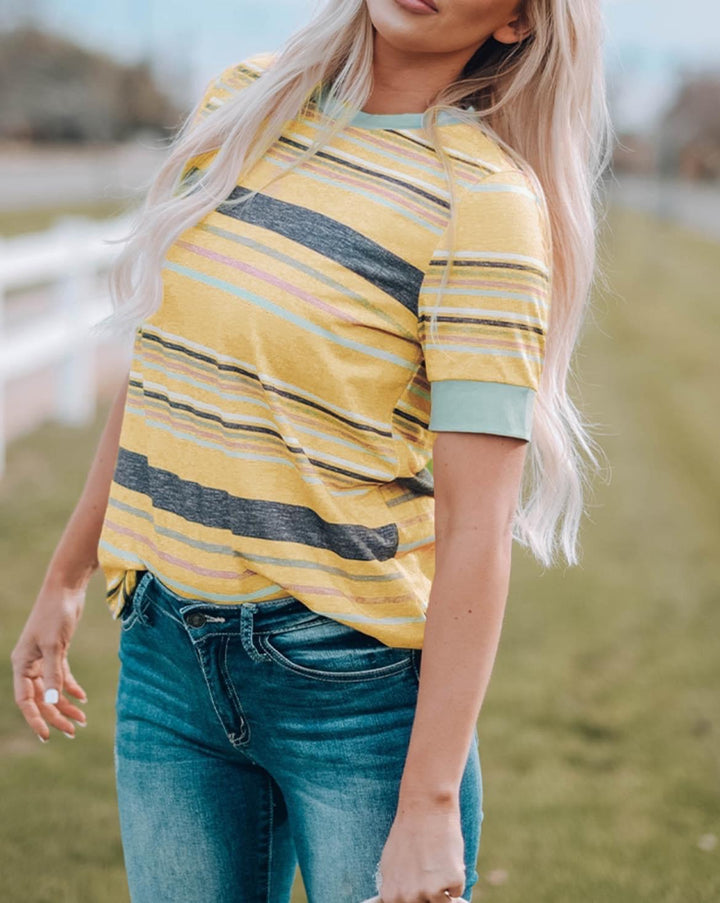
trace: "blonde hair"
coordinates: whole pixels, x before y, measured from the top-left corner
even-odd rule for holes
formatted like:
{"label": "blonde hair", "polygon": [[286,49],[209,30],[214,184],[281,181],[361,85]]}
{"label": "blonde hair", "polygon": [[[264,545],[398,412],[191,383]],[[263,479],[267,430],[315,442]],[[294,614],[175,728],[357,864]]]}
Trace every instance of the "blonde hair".
{"label": "blonde hair", "polygon": [[[534,407],[533,430],[512,537],[530,550],[545,567],[553,564],[560,549],[569,564],[578,564],[578,535],[589,478],[588,463],[598,469],[598,456],[603,454],[567,393],[571,359],[585,315],[596,270],[596,233],[600,178],[609,160],[611,131],[605,96],[600,0],[521,0],[518,11],[530,31],[518,44],[504,45],[489,37],[467,63],[460,77],[440,92],[424,114],[425,129],[446,172],[451,197],[450,248],[454,243],[455,191],[451,165],[439,139],[438,114],[445,109],[492,137],[532,180],[539,198],[544,199],[552,258],[552,298],[543,369]],[[180,126],[165,160],[147,190],[137,221],[109,274],[114,313],[99,325],[99,331],[133,326],[159,308],[162,298],[161,266],[166,251],[183,231],[193,226],[231,193],[241,172],[251,169],[282,134],[288,122],[303,114],[319,85],[329,89],[323,109],[331,114],[327,126],[294,162],[297,167],[324,146],[364,105],[372,91],[373,27],[364,0],[328,0],[315,11],[309,22],[288,39],[259,79],[202,119],[200,102]],[[185,180],[189,159],[218,151],[200,178]],[[441,284],[445,289],[453,255],[449,253]],[[245,203],[258,192],[252,190],[233,203]],[[262,190],[285,173],[276,174]]]}

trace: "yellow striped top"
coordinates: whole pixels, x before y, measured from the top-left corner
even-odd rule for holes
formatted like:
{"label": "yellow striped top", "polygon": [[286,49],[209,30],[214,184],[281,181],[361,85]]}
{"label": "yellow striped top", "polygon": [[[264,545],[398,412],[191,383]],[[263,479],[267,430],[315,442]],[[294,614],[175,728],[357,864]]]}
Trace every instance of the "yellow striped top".
{"label": "yellow striped top", "polygon": [[[429,466],[435,433],[445,430],[489,433],[531,439],[533,404],[543,363],[551,280],[546,218],[530,181],[496,142],[447,113],[439,126],[444,146],[455,162],[458,195],[456,253],[434,331],[429,324],[448,250],[449,192],[441,162],[422,130],[422,114],[370,114],[359,110],[346,128],[318,153],[243,205],[217,208],[178,237],[164,260],[162,304],[136,331],[116,465],[98,549],[111,613],[117,619],[142,570],[149,569],[176,594],[227,605],[295,596],[311,609],[396,646],[422,648],[425,616],[435,566],[433,477]],[[291,122],[256,166],[241,176],[230,198],[261,187],[306,148],[325,118],[324,94],[316,92],[304,115]],[[274,56],[260,53],[226,69],[208,86],[199,116],[211,115],[218,105],[259,78]],[[206,167],[213,154],[194,159],[187,173]]]}

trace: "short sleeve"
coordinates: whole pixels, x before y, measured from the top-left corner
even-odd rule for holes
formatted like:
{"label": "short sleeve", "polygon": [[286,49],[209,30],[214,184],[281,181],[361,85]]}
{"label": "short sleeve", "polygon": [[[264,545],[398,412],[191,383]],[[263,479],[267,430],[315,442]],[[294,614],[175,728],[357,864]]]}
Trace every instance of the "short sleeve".
{"label": "short sleeve", "polygon": [[216,109],[226,99],[231,95],[236,84],[236,75],[239,64],[235,64],[214,75],[206,86],[201,98],[192,112],[192,129],[199,122]]}
{"label": "short sleeve", "polygon": [[543,205],[527,175],[517,170],[489,174],[476,185],[462,187],[457,204],[455,246],[451,270],[440,298],[441,279],[448,253],[447,231],[429,263],[420,288],[418,305],[419,333],[431,395],[430,431],[482,432],[531,439],[534,402],[542,370],[550,305],[551,261],[549,226]]}
{"label": "short sleeve", "polygon": [[[198,102],[188,116],[190,123],[187,131],[192,132],[199,123],[216,110],[226,101],[252,84],[276,59],[277,53],[272,51],[265,51],[249,57],[240,62],[226,67],[211,78]],[[187,175],[202,159],[202,155],[188,160],[183,169],[181,180],[184,180]]]}
{"label": "short sleeve", "polygon": [[276,57],[276,52],[267,51],[255,54],[239,62],[228,66],[213,76],[206,86],[202,96],[191,114],[191,130],[199,122],[214,111],[228,99],[254,82],[272,63]]}

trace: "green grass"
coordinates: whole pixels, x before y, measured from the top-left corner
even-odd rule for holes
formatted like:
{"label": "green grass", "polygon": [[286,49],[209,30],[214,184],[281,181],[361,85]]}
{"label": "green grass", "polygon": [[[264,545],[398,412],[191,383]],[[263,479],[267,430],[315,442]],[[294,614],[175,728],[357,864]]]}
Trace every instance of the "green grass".
{"label": "green grass", "polygon": [[13,237],[22,234],[44,231],[52,226],[60,216],[81,216],[99,220],[117,217],[127,213],[131,208],[130,202],[123,200],[103,200],[74,204],[65,204],[60,207],[55,207],[10,211],[0,211],[0,236],[7,237]]}
{"label": "green grass", "polygon": [[[500,650],[479,724],[485,816],[474,903],[711,903],[720,899],[720,847],[706,853],[697,844],[702,834],[720,835],[720,687],[719,521],[720,471],[716,465],[720,426],[714,413],[720,367],[717,292],[720,276],[718,246],[636,214],[615,211],[603,236],[603,255],[611,292],[599,293],[578,355],[578,388],[572,393],[595,429],[613,471],[610,484],[597,481],[583,528],[581,567],[543,571],[525,551],[516,547],[511,588]],[[11,903],[70,903],[127,901],[112,774],[112,739],[118,632],[104,607],[102,578],[92,578],[85,614],[71,649],[71,665],[89,694],[87,728],[72,742],[54,730],[49,745],[40,745],[13,706],[8,655],[36,593],[43,570],[79,492],[103,423],[81,432],[48,425],[11,448],[8,475],[0,486],[1,586],[4,706],[0,712],[0,791],[4,817],[0,822],[3,898]],[[298,886],[295,903],[305,900]]]}

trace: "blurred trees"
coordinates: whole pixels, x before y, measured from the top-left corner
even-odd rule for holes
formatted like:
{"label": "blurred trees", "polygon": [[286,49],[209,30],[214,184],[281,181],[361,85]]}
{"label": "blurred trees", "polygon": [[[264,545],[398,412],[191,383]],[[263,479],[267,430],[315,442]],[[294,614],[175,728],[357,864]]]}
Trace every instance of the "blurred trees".
{"label": "blurred trees", "polygon": [[36,142],[115,142],[130,139],[136,132],[149,130],[164,134],[178,125],[181,112],[158,88],[147,64],[125,65],[101,53],[83,48],[62,37],[45,32],[33,25],[25,25],[0,34],[0,140],[26,140]]}
{"label": "blurred trees", "polygon": [[694,180],[720,180],[720,72],[687,72],[679,77],[676,92],[651,130],[620,132],[614,151],[613,167],[618,171],[678,177]]}
{"label": "blurred trees", "polygon": [[660,170],[695,179],[720,179],[720,75],[700,75],[686,79],[681,85],[674,102],[663,118],[660,131]]}

